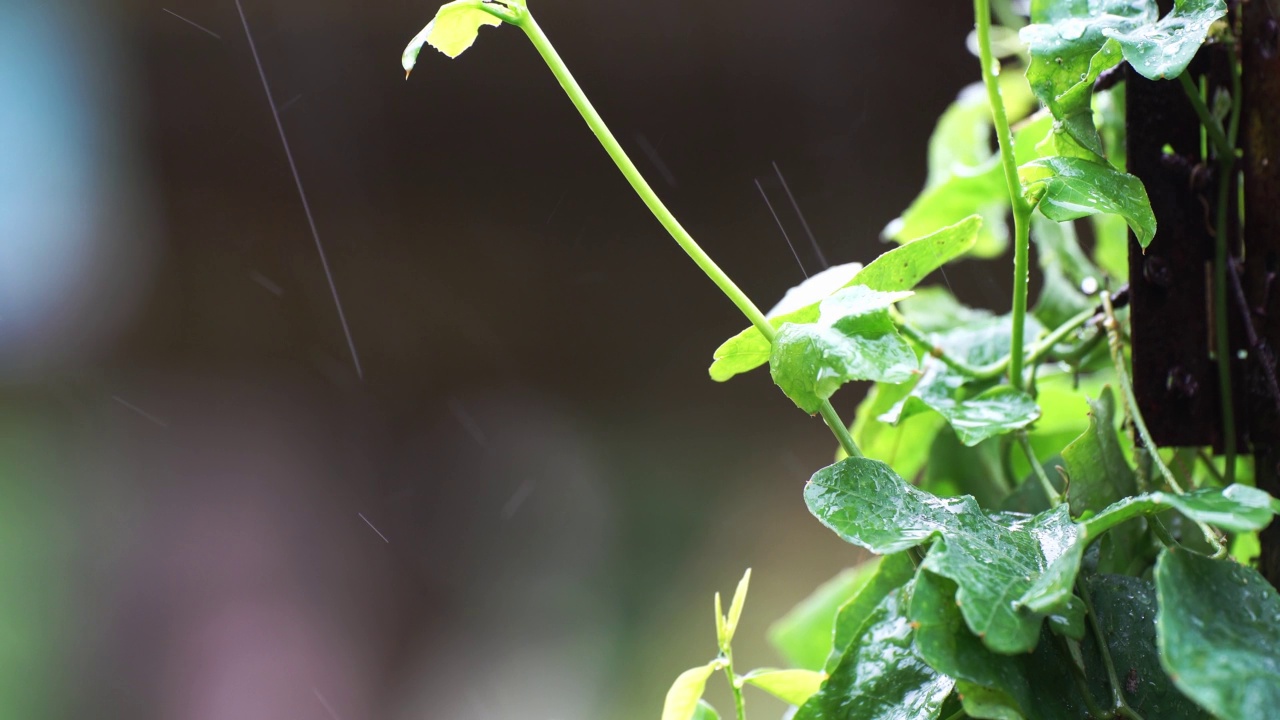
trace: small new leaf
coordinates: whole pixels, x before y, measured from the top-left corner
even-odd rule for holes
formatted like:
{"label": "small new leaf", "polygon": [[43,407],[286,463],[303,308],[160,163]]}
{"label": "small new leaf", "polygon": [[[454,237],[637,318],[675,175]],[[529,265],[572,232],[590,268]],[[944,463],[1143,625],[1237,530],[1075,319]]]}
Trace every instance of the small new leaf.
{"label": "small new leaf", "polygon": [[797,706],[802,705],[816,692],[827,677],[825,673],[801,669],[774,670],[770,669],[760,669],[752,671],[742,678],[742,682],[755,686],[773,695],[786,703]]}
{"label": "small new leaf", "polygon": [[705,665],[688,670],[679,675],[667,693],[661,720],[691,720],[696,712],[708,678],[721,666],[718,659]]}
{"label": "small new leaf", "polygon": [[751,569],[747,568],[735,591],[725,623],[725,634],[724,645],[728,646],[734,635],[744,607],[751,575]]}
{"label": "small new leaf", "polygon": [[473,44],[481,26],[496,26],[502,24],[500,19],[482,9],[483,0],[456,0],[440,7],[434,19],[425,26],[407,45],[402,55],[402,65],[408,77],[415,65],[422,46],[428,44],[451,58],[456,58]]}

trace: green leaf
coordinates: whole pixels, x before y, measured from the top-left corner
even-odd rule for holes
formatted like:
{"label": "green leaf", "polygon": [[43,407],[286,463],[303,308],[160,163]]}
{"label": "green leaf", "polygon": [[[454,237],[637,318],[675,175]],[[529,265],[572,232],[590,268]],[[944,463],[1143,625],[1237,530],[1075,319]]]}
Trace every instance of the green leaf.
{"label": "green leaf", "polygon": [[[885,253],[853,275],[842,287],[864,285],[873,290],[888,292],[909,290],[945,263],[962,255],[972,247],[982,222],[980,217],[972,216],[954,225]],[[712,378],[720,382],[769,362],[771,345],[755,327],[744,330],[725,342],[716,350],[710,372]],[[777,310],[769,314],[770,323],[777,329],[787,322],[798,324],[815,322],[820,316],[819,301],[815,298],[797,309]],[[807,292],[800,296],[809,299]],[[815,285],[814,292],[820,291]]]}
{"label": "green leaf", "polygon": [[934,720],[953,688],[953,681],[920,661],[913,649],[913,629],[906,615],[907,593],[904,588],[887,595],[875,608],[827,681],[796,713],[795,720]]}
{"label": "green leaf", "polygon": [[690,669],[680,674],[669,689],[665,699],[662,720],[689,720],[693,717],[705,688],[707,681],[711,674],[721,667],[721,661],[717,659],[705,665]]}
{"label": "green leaf", "polygon": [[1045,628],[1033,652],[1008,655],[994,653],[969,630],[956,595],[957,585],[951,581],[924,571],[917,576],[909,614],[916,627],[916,651],[923,660],[938,671],[955,678],[967,714],[971,717],[1048,720],[1084,720],[1087,707],[1076,683],[1066,679],[1072,659]]}
{"label": "green leaf", "polygon": [[1071,479],[1068,496],[1073,515],[1078,516],[1086,511],[1098,512],[1116,502],[1137,492],[1135,476],[1125,457],[1115,425],[1115,401],[1111,389],[1107,386],[1098,400],[1090,402],[1090,422],[1088,430],[1064,449],[1062,455]]}
{"label": "green leaf", "polygon": [[990,649],[1004,653],[1027,652],[1036,646],[1042,619],[1065,604],[1062,587],[1069,588],[1078,568],[1081,546],[1076,542],[1081,533],[1062,506],[1033,517],[1004,515],[989,517],[970,496],[944,500],[909,485],[882,463],[864,458],[850,458],[817,472],[806,486],[805,499],[810,511],[825,525],[847,541],[878,553],[893,553],[936,540],[920,568],[957,581],[965,621]]}
{"label": "green leaf", "polygon": [[440,7],[434,19],[409,42],[402,55],[402,64],[407,77],[414,67],[423,44],[429,44],[451,58],[456,58],[473,44],[481,26],[498,26],[503,21],[480,8],[484,5],[483,0],[456,0]]}
{"label": "green leaf", "polygon": [[1115,170],[1109,166],[1078,158],[1062,157],[1050,157],[1033,161],[1019,167],[1019,176],[1027,194],[1032,197],[1040,197],[1037,206],[1046,217],[1061,222],[1100,213],[1116,214],[1124,218],[1144,248],[1150,243],[1156,231],[1156,221],[1145,188],[1138,178]]}
{"label": "green leaf", "polygon": [[1138,73],[1149,79],[1158,80],[1175,78],[1183,72],[1205,40],[1210,26],[1227,14],[1227,7],[1224,0],[1176,0],[1173,10],[1158,22],[1137,27],[1126,31],[1119,28],[1106,28],[1103,33],[1118,42],[1123,49],[1124,57]]}
{"label": "green leaf", "polygon": [[[975,213],[981,214],[986,220],[971,251],[977,257],[995,257],[1007,246],[1008,233],[1005,217],[1009,205],[1008,191],[999,164],[999,156],[991,145],[992,117],[983,83],[975,83],[965,88],[941,116],[929,141],[928,162],[928,177],[925,188],[901,216],[888,224],[882,233],[883,238],[901,242],[933,232]],[[1001,74],[1000,82],[1007,113],[1014,120],[1031,110],[1033,100],[1026,82],[1015,72]]]}
{"label": "green leaf", "polygon": [[1032,216],[1031,236],[1036,246],[1036,254],[1043,278],[1042,288],[1033,312],[1037,320],[1046,327],[1057,327],[1080,312],[1097,304],[1095,300],[1082,292],[1082,287],[1102,288],[1103,276],[1080,248],[1073,223],[1056,223],[1039,213]]}
{"label": "green leaf", "polygon": [[720,715],[711,705],[704,700],[699,699],[691,720],[720,720]]}
{"label": "green leaf", "polygon": [[839,610],[877,575],[881,565],[881,558],[876,557],[856,567],[846,569],[822,585],[773,624],[768,633],[770,642],[790,665],[811,670],[822,670],[832,647],[833,630]]}
{"label": "green leaf", "polygon": [[[1179,691],[1161,666],[1156,643],[1157,602],[1155,585],[1147,580],[1117,575],[1095,575],[1087,583],[1093,606],[1093,621],[1105,639],[1127,703],[1132,707],[1139,708],[1144,717],[1166,720],[1210,720],[1211,716]],[[1098,684],[1109,683],[1103,667],[1095,662],[1087,664],[1091,678]]]}
{"label": "green leaf", "polygon": [[845,383],[856,380],[871,380],[896,383],[912,379],[918,371],[918,360],[913,349],[899,334],[887,311],[893,302],[909,296],[909,292],[888,293],[875,291],[863,286],[854,286],[841,291],[821,302],[818,322],[808,324],[785,323],[774,338],[770,360],[771,374],[776,384],[801,408],[812,414]]}
{"label": "green leaf", "polygon": [[767,314],[770,318],[784,316],[796,311],[809,308],[813,308],[813,318],[817,317],[817,307],[820,302],[838,291],[855,283],[854,279],[864,267],[861,263],[848,263],[830,267],[806,279],[800,284],[788,290],[783,297]]}
{"label": "green leaf", "polygon": [[746,599],[752,569],[748,568],[738,584],[731,602],[730,609],[725,621],[725,634],[724,645],[728,646],[736,631]]}
{"label": "green leaf", "polygon": [[859,634],[876,607],[891,593],[909,582],[915,573],[915,566],[905,552],[880,557],[874,565],[877,571],[874,576],[859,592],[840,608],[834,624],[829,655],[826,660],[825,669],[828,673],[834,672],[849,646]]}
{"label": "green leaf", "polygon": [[1156,626],[1162,663],[1180,690],[1224,720],[1249,720],[1274,716],[1280,704],[1280,594],[1256,571],[1227,560],[1215,560],[1185,551],[1165,551],[1156,565],[1155,578],[1159,604]]}
{"label": "green leaf", "polygon": [[1062,129],[1083,147],[1101,156],[1104,150],[1093,119],[1091,103],[1092,87],[1098,75],[1120,63],[1123,56],[1120,44],[1108,36],[1108,31],[1128,31],[1156,21],[1157,15],[1154,0],[1074,0],[1070,2],[1038,3],[1044,7],[1033,7],[1032,18],[1034,23],[1022,29],[1021,38],[1028,46],[1031,58],[1026,75],[1033,92],[1050,110]]}
{"label": "green leaf", "polygon": [[[944,426],[944,421],[940,416],[930,413],[917,414],[894,425],[881,422],[877,418],[889,411],[910,394],[913,386],[908,383],[898,384],[876,383],[858,407],[850,433],[865,456],[883,461],[905,478],[914,478],[925,466],[933,439]],[[841,449],[836,460],[846,457]]]}
{"label": "green leaf", "polygon": [[714,596],[715,622],[717,636],[718,646],[722,648],[727,646],[730,642],[726,619],[723,613],[721,596],[718,590]]}
{"label": "green leaf", "polygon": [[1159,492],[1154,492],[1127,498],[1113,504],[1083,524],[1089,537],[1094,538],[1118,524],[1137,517],[1155,514],[1171,509],[1177,510],[1191,520],[1216,526],[1231,532],[1246,532],[1260,530],[1268,526],[1278,511],[1276,501],[1264,491],[1248,486],[1234,484],[1225,488],[1205,488],[1181,495]]}
{"label": "green leaf", "polygon": [[760,669],[752,671],[742,678],[742,682],[755,686],[791,705],[803,705],[820,687],[828,675],[822,672],[800,669],[775,670],[771,669]]}

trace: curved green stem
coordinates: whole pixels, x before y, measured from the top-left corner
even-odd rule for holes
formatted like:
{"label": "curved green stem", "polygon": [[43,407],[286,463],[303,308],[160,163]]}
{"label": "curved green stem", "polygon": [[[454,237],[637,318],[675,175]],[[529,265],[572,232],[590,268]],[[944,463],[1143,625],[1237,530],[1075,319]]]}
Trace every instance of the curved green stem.
{"label": "curved green stem", "polygon": [[1019,443],[1035,475],[1041,484],[1051,507],[1056,507],[1063,502],[1063,497],[1053,485],[1036,455],[1026,430],[1019,430],[1016,434]]}
{"label": "curved green stem", "polygon": [[[929,354],[959,373],[973,380],[988,380],[1000,377],[1010,365],[1012,356],[1008,355],[992,363],[981,366],[975,366],[948,354],[941,348],[935,345],[925,332],[912,325],[901,314],[894,310],[890,313],[898,328],[908,339],[924,348]],[[1077,330],[1097,314],[1095,309],[1091,308],[1077,314],[1052,331],[1036,344],[1026,356],[1026,363],[1033,364],[1042,359],[1069,335]]]}
{"label": "curved green stem", "polygon": [[742,690],[742,686],[738,679],[734,670],[732,654],[731,648],[724,648],[725,661],[724,672],[730,686],[733,695],[737,720],[745,720],[746,716],[745,709],[745,699]]}
{"label": "curved green stem", "polygon": [[1025,381],[1023,376],[1024,356],[1023,338],[1027,305],[1027,287],[1029,272],[1029,224],[1033,208],[1023,196],[1017,173],[1013,138],[998,82],[998,69],[992,53],[990,39],[991,19],[990,0],[974,0],[974,7],[981,68],[991,110],[1014,221],[1014,270],[1011,344],[1009,370],[1011,384],[1018,390],[1024,389]]}
{"label": "curved green stem", "polygon": [[1123,717],[1132,720],[1143,720],[1142,716],[1135,711],[1128,703],[1124,695],[1120,681],[1115,668],[1107,638],[1098,622],[1096,611],[1086,584],[1083,579],[1078,577],[1076,583],[1077,591],[1086,608],[1086,618],[1093,632],[1107,675],[1112,697],[1112,711],[1115,717]]}
{"label": "curved green stem", "polygon": [[[650,211],[695,263],[766,339],[772,342],[776,331],[763,313],[694,240],[660,199],[615,138],[530,12],[523,8],[511,18],[499,14],[495,15],[522,29],[531,41],[601,144]],[[848,456],[858,457],[862,454],[830,402],[824,402],[820,412]]]}

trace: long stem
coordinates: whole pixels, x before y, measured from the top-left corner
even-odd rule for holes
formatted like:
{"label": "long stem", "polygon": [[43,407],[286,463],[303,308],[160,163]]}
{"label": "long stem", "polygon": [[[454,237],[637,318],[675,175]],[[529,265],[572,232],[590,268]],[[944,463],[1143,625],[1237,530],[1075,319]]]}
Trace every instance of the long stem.
{"label": "long stem", "polygon": [[734,699],[737,720],[745,720],[746,716],[745,711],[745,700],[741,685],[737,678],[733,664],[732,650],[729,646],[723,649],[726,663],[725,662],[724,671],[729,683]]}
{"label": "long stem", "polygon": [[1137,713],[1128,703],[1123,693],[1106,637],[1099,625],[1096,610],[1085,582],[1081,578],[1077,578],[1077,590],[1086,607],[1087,615],[1086,619],[1091,627],[1103,661],[1112,693],[1113,711],[1116,717],[1124,717],[1130,720],[1143,720],[1142,716]]}
{"label": "long stem", "polygon": [[1018,441],[1035,475],[1041,484],[1051,507],[1055,507],[1061,504],[1063,500],[1062,496],[1053,485],[1036,455],[1027,433],[1024,429],[1016,433]]}
{"label": "long stem", "polygon": [[[587,97],[530,12],[526,9],[509,22],[521,28],[529,38],[601,144],[650,211],[680,246],[716,286],[728,297],[767,340],[773,341],[775,330],[763,313],[694,240],[660,199],[625,152]],[[853,457],[863,456],[829,401],[821,406],[821,414],[847,454]]]}
{"label": "long stem", "polygon": [[1032,208],[1023,196],[1017,174],[1012,134],[999,87],[998,73],[992,53],[990,38],[991,21],[990,0],[974,0],[974,7],[981,68],[990,104],[1014,221],[1014,281],[1011,342],[1009,371],[1012,385],[1020,391],[1024,386],[1023,370],[1024,362],[1024,324],[1027,307],[1027,287],[1029,271],[1029,224]]}

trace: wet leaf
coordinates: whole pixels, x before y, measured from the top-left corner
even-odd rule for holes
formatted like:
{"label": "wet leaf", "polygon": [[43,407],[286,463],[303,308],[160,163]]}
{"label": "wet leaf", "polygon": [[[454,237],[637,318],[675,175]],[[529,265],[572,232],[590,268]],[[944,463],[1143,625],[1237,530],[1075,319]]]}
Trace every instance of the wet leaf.
{"label": "wet leaf", "polygon": [[834,672],[845,652],[860,632],[875,609],[889,594],[908,583],[915,573],[915,567],[905,552],[901,552],[877,558],[876,573],[860,591],[839,609],[839,613],[835,620],[829,655],[826,660],[825,669],[828,673]]}
{"label": "wet leaf", "polygon": [[423,44],[429,44],[451,58],[456,58],[473,44],[478,35],[479,28],[483,26],[498,26],[503,21],[481,9],[484,0],[456,0],[440,7],[434,19],[412,39],[402,54],[402,64],[407,77],[414,67]]}
{"label": "wet leaf", "polygon": [[769,631],[769,640],[789,665],[816,671],[822,669],[832,649],[833,630],[839,610],[876,576],[880,568],[881,558],[876,557],[856,567],[846,569],[822,585],[773,624]]}
{"label": "wet leaf", "polygon": [[1107,386],[1098,400],[1089,402],[1090,412],[1089,429],[1061,451],[1071,480],[1068,497],[1072,512],[1076,517],[1086,511],[1099,512],[1114,503],[1137,492],[1135,476],[1125,457],[1115,425],[1115,401],[1111,389]]}
{"label": "wet leaf", "polygon": [[1104,29],[1104,34],[1118,42],[1122,48],[1124,57],[1138,73],[1149,79],[1156,80],[1175,78],[1183,72],[1205,40],[1210,26],[1226,15],[1227,9],[1225,0],[1176,0],[1173,10],[1155,23],[1142,25],[1128,30],[1117,28]]}
{"label": "wet leaf", "polygon": [[[909,290],[944,264],[962,255],[972,247],[982,222],[980,217],[972,216],[956,224],[887,252],[857,273],[842,286],[864,285],[873,290],[888,292]],[[710,373],[714,380],[723,381],[769,362],[771,349],[769,343],[756,328],[752,327],[742,331],[722,344],[716,351]],[[815,322],[820,316],[819,301],[815,300],[799,308],[778,314],[770,313],[770,321],[776,329],[788,322],[798,324]]]}
{"label": "wet leaf", "polygon": [[1116,525],[1136,517],[1150,515],[1174,509],[1194,521],[1207,523],[1231,532],[1246,532],[1260,530],[1268,526],[1276,513],[1280,511],[1275,500],[1264,491],[1248,486],[1234,484],[1225,488],[1206,488],[1179,495],[1161,492],[1153,492],[1126,498],[1111,505],[1084,523],[1091,537],[1095,537]]}
{"label": "wet leaf", "polygon": [[931,720],[937,717],[953,686],[953,681],[920,661],[913,649],[913,629],[906,615],[907,594],[904,588],[889,593],[874,609],[826,682],[796,713],[795,720]]}
{"label": "wet leaf", "polygon": [[[892,425],[878,421],[879,416],[889,411],[909,395],[913,387],[910,383],[895,384],[876,383],[858,407],[851,430],[854,440],[866,456],[883,461],[905,478],[915,478],[925,466],[933,439],[944,426],[945,422],[939,415],[931,413],[919,413]],[[841,450],[836,460],[846,457]]]}
{"label": "wet leaf", "polygon": [[770,371],[775,382],[799,407],[812,414],[843,385],[855,379],[897,383],[912,379],[918,371],[918,361],[913,349],[899,334],[887,311],[894,302],[908,296],[909,292],[885,293],[854,285],[822,301],[818,321],[807,324],[785,323],[775,337],[770,358]]}
{"label": "wet leaf", "polygon": [[773,670],[769,669],[759,669],[749,673],[742,678],[743,682],[759,688],[791,705],[801,706],[818,690],[827,676],[822,672],[800,669]]}
{"label": "wet leaf", "polygon": [[1037,3],[1032,9],[1032,24],[1022,29],[1020,38],[1028,45],[1031,59],[1026,74],[1034,94],[1048,107],[1062,129],[1088,150],[1101,156],[1105,151],[1094,123],[1091,102],[1092,88],[1099,74],[1119,64],[1124,57],[1120,44],[1108,36],[1108,31],[1126,32],[1154,22],[1158,18],[1154,0],[1072,0],[1071,2]]}
{"label": "wet leaf", "polygon": [[1165,551],[1156,565],[1155,578],[1159,604],[1156,626],[1162,662],[1180,690],[1224,720],[1248,720],[1273,716],[1280,705],[1280,595],[1257,571],[1228,560],[1216,560],[1185,551]]}
{"label": "wet leaf", "polygon": [[1156,231],[1156,222],[1145,188],[1138,178],[1115,170],[1109,166],[1078,158],[1062,157],[1050,157],[1033,161],[1020,167],[1019,174],[1026,193],[1032,197],[1040,197],[1037,206],[1044,215],[1052,220],[1062,222],[1100,213],[1116,214],[1124,218],[1144,248],[1150,243]]}
{"label": "wet leaf", "polygon": [[1037,643],[1043,618],[1064,605],[1080,559],[1079,528],[1070,520],[1065,505],[1033,517],[1008,515],[988,516],[970,496],[944,500],[909,485],[882,463],[864,458],[850,458],[817,472],[806,486],[805,499],[811,513],[845,540],[878,553],[893,553],[927,543],[934,543],[920,568],[956,581],[966,623],[994,651],[1004,653],[1029,652]]}
{"label": "wet leaf", "polygon": [[707,681],[711,674],[721,667],[718,659],[705,665],[688,670],[680,674],[669,689],[665,699],[662,720],[689,720],[693,717],[705,688]]}
{"label": "wet leaf", "polygon": [[[1118,575],[1096,575],[1087,581],[1095,613],[1093,618],[1106,642],[1126,700],[1133,708],[1140,708],[1144,717],[1172,720],[1210,720],[1211,716],[1179,691],[1161,666],[1156,643],[1157,599],[1155,585],[1150,581]],[[1096,662],[1087,664],[1091,679],[1098,685],[1109,684],[1104,668]]]}
{"label": "wet leaf", "polygon": [[1005,655],[992,652],[968,627],[957,600],[955,583],[931,573],[922,573],[917,577],[909,612],[912,621],[916,623],[916,649],[921,658],[938,671],[955,678],[966,711],[971,717],[1049,720],[1082,720],[1086,718],[1086,704],[1077,684],[1067,679],[1068,664],[1074,662],[1047,628],[1042,631],[1033,652]]}

